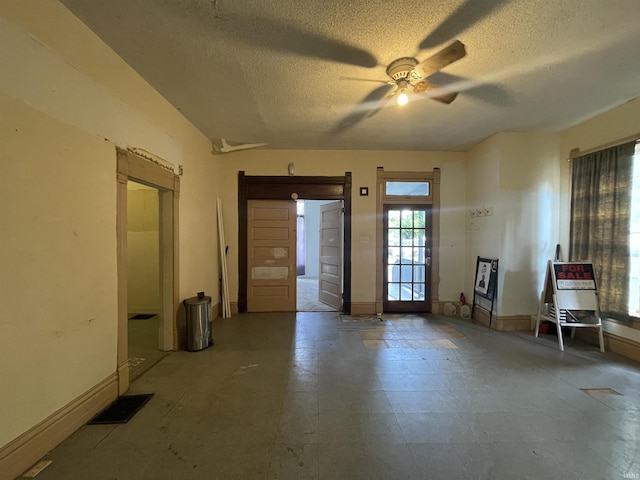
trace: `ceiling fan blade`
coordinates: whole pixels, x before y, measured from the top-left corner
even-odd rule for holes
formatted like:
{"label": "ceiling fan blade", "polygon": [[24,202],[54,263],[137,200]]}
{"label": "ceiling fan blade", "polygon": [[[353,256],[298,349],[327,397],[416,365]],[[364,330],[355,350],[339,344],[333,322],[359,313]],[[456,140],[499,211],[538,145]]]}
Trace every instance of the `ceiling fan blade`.
{"label": "ceiling fan blade", "polygon": [[341,63],[370,68],[377,66],[378,62],[374,55],[367,51],[343,41],[307,31],[278,19],[252,16],[237,13],[228,15],[228,21],[220,22],[217,26],[225,35],[254,46],[266,47],[279,51]]}
{"label": "ceiling fan blade", "polygon": [[393,85],[395,83],[390,81],[384,80],[371,79],[367,79],[355,77],[342,76],[338,78],[341,80],[357,81],[368,82],[372,82],[376,83]]}
{"label": "ceiling fan blade", "polygon": [[369,112],[366,117],[366,118],[370,118],[377,114],[381,109],[385,107],[389,100],[395,96],[398,92],[400,90],[396,87],[384,97],[381,99],[377,107]]}
{"label": "ceiling fan blade", "polygon": [[380,104],[372,114],[370,111],[370,104],[374,102],[380,102],[386,97],[392,85],[386,84],[376,88],[360,101],[354,112],[348,115],[339,122],[331,131],[332,134],[339,134],[351,128],[352,128],[366,118],[368,118],[374,114],[380,109]]}
{"label": "ceiling fan blade", "polygon": [[421,62],[415,66],[412,73],[416,74],[421,78],[425,78],[437,72],[446,66],[462,58],[466,55],[466,50],[464,44],[457,40],[455,41],[432,56]]}
{"label": "ceiling fan blade", "polygon": [[482,81],[473,80],[463,77],[443,72],[439,72],[429,77],[429,83],[437,87],[446,87],[453,88],[459,91],[464,91],[465,95],[475,98],[488,104],[503,107],[513,105],[514,99],[502,85],[494,83],[489,83]]}
{"label": "ceiling fan blade", "polygon": [[504,5],[510,0],[485,0],[481,1],[473,0],[467,0],[462,4],[437,27],[419,44],[419,48],[423,50],[436,47],[458,36],[464,31]]}
{"label": "ceiling fan blade", "polygon": [[[449,104],[453,102],[456,98],[460,92],[449,92],[439,95],[435,95],[432,93],[427,97],[445,104]],[[442,88],[429,82],[422,81],[414,86],[414,92],[419,94],[426,92],[433,92]]]}
{"label": "ceiling fan blade", "polygon": [[447,94],[439,96],[431,97],[430,98],[444,104],[449,104],[453,102],[456,98],[458,96],[458,92],[452,92]]}

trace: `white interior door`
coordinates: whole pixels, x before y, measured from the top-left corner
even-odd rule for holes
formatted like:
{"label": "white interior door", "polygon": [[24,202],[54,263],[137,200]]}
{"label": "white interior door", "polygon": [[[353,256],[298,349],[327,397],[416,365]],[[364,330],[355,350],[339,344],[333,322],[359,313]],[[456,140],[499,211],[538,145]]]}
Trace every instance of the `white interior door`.
{"label": "white interior door", "polygon": [[319,280],[319,300],[339,310],[342,310],[342,268],[343,246],[343,211],[342,200],[320,206],[320,238],[319,247],[320,251]]}

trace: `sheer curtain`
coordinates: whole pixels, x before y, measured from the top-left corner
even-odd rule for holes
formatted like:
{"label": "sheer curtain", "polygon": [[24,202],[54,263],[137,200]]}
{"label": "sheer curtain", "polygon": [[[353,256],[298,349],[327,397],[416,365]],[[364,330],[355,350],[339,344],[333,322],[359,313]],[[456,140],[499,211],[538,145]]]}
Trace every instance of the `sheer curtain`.
{"label": "sheer curtain", "polygon": [[635,141],[575,158],[572,163],[570,261],[589,261],[593,263],[600,293],[600,305],[603,317],[628,319],[629,264],[630,260],[629,245],[631,202]]}

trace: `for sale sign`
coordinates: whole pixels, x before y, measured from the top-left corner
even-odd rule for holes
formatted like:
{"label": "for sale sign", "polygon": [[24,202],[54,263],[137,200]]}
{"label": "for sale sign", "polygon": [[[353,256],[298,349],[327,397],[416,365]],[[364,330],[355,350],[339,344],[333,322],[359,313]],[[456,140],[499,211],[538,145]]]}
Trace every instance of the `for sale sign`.
{"label": "for sale sign", "polygon": [[593,270],[593,265],[590,263],[553,263],[556,282],[556,288],[559,290],[596,290],[595,278]]}

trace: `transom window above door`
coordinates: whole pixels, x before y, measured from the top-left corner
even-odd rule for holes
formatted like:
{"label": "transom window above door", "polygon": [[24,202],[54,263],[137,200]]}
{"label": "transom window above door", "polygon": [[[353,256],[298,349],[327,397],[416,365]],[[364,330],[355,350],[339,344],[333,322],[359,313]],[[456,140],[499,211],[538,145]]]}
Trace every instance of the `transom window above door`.
{"label": "transom window above door", "polygon": [[428,181],[385,181],[385,195],[388,196],[417,197],[429,197],[430,191],[430,185]]}

